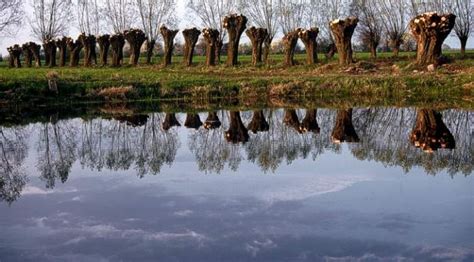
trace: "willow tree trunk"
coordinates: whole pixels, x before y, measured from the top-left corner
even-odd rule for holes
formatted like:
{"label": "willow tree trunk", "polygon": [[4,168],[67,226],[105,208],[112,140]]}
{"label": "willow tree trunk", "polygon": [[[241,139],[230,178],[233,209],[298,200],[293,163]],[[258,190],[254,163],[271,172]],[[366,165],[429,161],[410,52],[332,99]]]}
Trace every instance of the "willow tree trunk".
{"label": "willow tree trunk", "polygon": [[22,49],[19,45],[15,45],[6,49],[8,50],[10,56],[9,65],[11,67],[21,68],[21,59]]}
{"label": "willow tree trunk", "polygon": [[337,48],[335,44],[336,43],[332,43],[330,44],[329,44],[328,48],[327,48],[325,56],[326,56],[326,59],[332,59],[335,55],[337,52]]}
{"label": "willow tree trunk", "polygon": [[377,58],[377,51],[378,43],[377,43],[373,41],[370,44],[370,58],[375,59]]}
{"label": "willow tree trunk", "polygon": [[436,151],[441,148],[446,149],[454,149],[456,145],[454,137],[450,131],[444,123],[442,119],[442,115],[438,112],[434,110],[426,109],[420,109],[417,113],[416,123],[414,128],[410,136],[410,141],[415,147],[420,148],[424,151],[430,153]]}
{"label": "willow tree trunk", "polygon": [[220,34],[218,30],[214,29],[206,28],[202,31],[206,44],[206,66],[215,66],[216,64],[216,50],[218,46],[219,38]]}
{"label": "willow tree trunk", "polygon": [[63,37],[63,38],[56,40],[56,45],[59,50],[59,66],[63,67],[66,66],[67,52],[67,45],[68,39],[67,37]]}
{"label": "willow tree trunk", "polygon": [[123,59],[123,50],[125,43],[125,39],[123,35],[124,34],[115,34],[110,37],[110,42],[112,54],[112,66],[114,67],[120,67]]}
{"label": "willow tree trunk", "polygon": [[246,32],[247,35],[251,41],[252,45],[252,64],[255,66],[261,63],[262,63],[263,45],[268,36],[268,30],[264,28],[260,28],[250,27]]}
{"label": "willow tree trunk", "polygon": [[35,61],[35,67],[41,67],[41,58],[40,54],[41,46],[33,42],[29,42],[28,44],[31,52],[32,52],[33,57]]}
{"label": "willow tree trunk", "polygon": [[124,33],[124,38],[126,39],[130,46],[130,59],[129,64],[134,66],[138,65],[140,54],[141,48],[143,44],[146,40],[146,36],[144,32],[142,30],[138,29],[129,29],[131,30],[126,30]]}
{"label": "willow tree trunk", "polygon": [[312,65],[318,62],[317,47],[317,39],[319,32],[319,28],[309,28],[311,29],[307,30],[302,29],[298,30],[298,35],[299,37],[302,41],[305,46],[307,59],[306,57],[306,62],[308,65]]}
{"label": "willow tree trunk", "polygon": [[392,48],[393,56],[394,57],[398,57],[399,55],[400,47],[403,41],[402,39],[397,36],[395,37],[394,37],[390,40],[390,44]]}
{"label": "willow tree trunk", "polygon": [[360,141],[352,122],[352,109],[348,109],[346,110],[338,110],[336,118],[336,123],[331,136],[333,142],[338,144],[343,142],[347,142],[352,143]]}
{"label": "willow tree trunk", "polygon": [[223,21],[223,27],[227,30],[229,39],[227,57],[227,66],[234,66],[238,64],[238,52],[240,40],[241,36],[245,30],[247,22],[247,18],[245,16],[232,14],[225,17]]}
{"label": "willow tree trunk", "polygon": [[208,115],[207,119],[206,119],[204,124],[204,128],[209,130],[212,129],[216,129],[221,127],[222,125],[221,121],[220,121],[218,116],[216,112],[209,112]]}
{"label": "willow tree trunk", "polygon": [[285,112],[283,122],[286,125],[293,128],[294,129],[299,133],[303,132],[302,131],[301,126],[296,110],[292,109],[286,109]]}
{"label": "willow tree trunk", "polygon": [[283,42],[285,53],[285,65],[288,66],[294,66],[295,64],[294,57],[295,53],[295,49],[298,41],[298,31],[294,31],[286,34],[283,38]]}
{"label": "willow tree trunk", "polygon": [[221,63],[221,57],[222,49],[224,44],[222,39],[219,38],[217,42],[216,41],[215,54],[215,62],[213,62],[217,65]]}
{"label": "willow tree trunk", "polygon": [[49,60],[50,60],[49,48],[47,47],[46,43],[43,43],[42,47],[43,47],[44,52],[45,66],[49,66],[50,62]]}
{"label": "willow tree trunk", "polygon": [[47,40],[44,45],[45,49],[45,53],[48,58],[45,60],[48,61],[47,66],[51,67],[55,67],[57,66],[56,61],[56,57],[57,49],[56,44],[54,40]]}
{"label": "willow tree trunk", "polygon": [[32,66],[33,54],[31,50],[30,49],[29,43],[24,43],[26,44],[23,44],[21,48],[22,48],[23,58],[24,56],[24,62],[25,66],[31,68]]}
{"label": "willow tree trunk", "polygon": [[461,57],[464,58],[466,57],[466,47],[468,39],[468,36],[461,36],[463,37],[459,37],[461,46],[461,51],[460,49],[461,55]]}
{"label": "willow tree trunk", "polygon": [[198,130],[203,124],[200,118],[199,114],[193,113],[188,113],[185,122],[185,127]]}
{"label": "willow tree trunk", "polygon": [[15,66],[15,59],[13,54],[12,47],[8,47],[10,48],[7,48],[8,54],[9,52],[9,57],[8,61],[9,65],[9,68],[14,68]]}
{"label": "willow tree trunk", "polygon": [[196,45],[198,40],[201,33],[197,28],[190,28],[192,29],[187,29],[182,32],[183,36],[185,40],[184,53],[183,64],[186,66],[192,66],[194,51]]}
{"label": "willow tree trunk", "polygon": [[320,133],[320,129],[319,125],[317,121],[317,110],[315,109],[308,109],[306,112],[306,114],[302,122],[301,127],[303,133],[310,132],[316,133]]}
{"label": "willow tree trunk", "polygon": [[106,66],[108,63],[108,54],[110,47],[110,35],[106,34],[104,35],[102,35],[97,38],[97,41],[99,45],[99,51],[101,63],[102,66]]}
{"label": "willow tree trunk", "polygon": [[273,39],[274,38],[270,36],[270,33],[265,40],[264,43],[263,56],[263,60],[265,64],[269,64],[269,58],[271,51],[271,46]]}
{"label": "willow tree trunk", "polygon": [[420,66],[426,66],[431,64],[438,65],[440,61],[439,60],[442,54],[442,46],[445,40],[449,35],[455,24],[456,16],[452,14],[439,15],[436,13],[426,13],[417,16],[410,21],[410,29],[417,43],[417,53],[416,64]]}
{"label": "willow tree trunk", "polygon": [[95,48],[95,45],[96,41],[95,37],[90,35],[85,35],[83,32],[78,38],[81,42],[83,46],[84,52],[84,66],[87,67],[91,66],[92,64],[92,48],[96,49]]}
{"label": "willow tree trunk", "polygon": [[330,23],[330,28],[335,41],[335,44],[338,52],[339,60],[339,65],[348,65],[354,62],[353,61],[352,37],[356,28],[358,24],[359,19],[354,17],[350,17],[343,20],[336,19]]}
{"label": "willow tree trunk", "polygon": [[226,131],[225,136],[227,141],[235,144],[240,143],[244,143],[248,142],[249,138],[248,130],[247,129],[244,125],[241,118],[240,113],[240,112],[235,111],[231,111],[230,114],[230,125],[228,131]]}
{"label": "willow tree trunk", "polygon": [[163,37],[164,43],[164,57],[163,64],[166,68],[166,66],[171,65],[174,46],[174,39],[176,36],[179,30],[171,30],[166,27],[167,26],[163,26],[159,29]]}
{"label": "willow tree trunk", "polygon": [[265,117],[263,110],[253,111],[253,116],[251,121],[248,126],[248,129],[254,133],[255,134],[259,132],[265,132],[269,131],[269,125]]}
{"label": "willow tree trunk", "polygon": [[163,130],[167,131],[174,127],[180,127],[181,125],[177,119],[175,114],[173,113],[166,113],[164,121],[162,125],[163,129]]}
{"label": "willow tree trunk", "polygon": [[74,39],[68,38],[67,43],[70,55],[70,66],[73,67],[77,67],[79,64],[80,58],[80,54],[83,47],[83,46],[82,42],[78,39],[76,41],[72,40]]}
{"label": "willow tree trunk", "polygon": [[153,40],[147,40],[146,43],[146,63],[150,65],[151,63],[152,65],[152,61],[154,50],[156,44],[156,40],[152,39]]}

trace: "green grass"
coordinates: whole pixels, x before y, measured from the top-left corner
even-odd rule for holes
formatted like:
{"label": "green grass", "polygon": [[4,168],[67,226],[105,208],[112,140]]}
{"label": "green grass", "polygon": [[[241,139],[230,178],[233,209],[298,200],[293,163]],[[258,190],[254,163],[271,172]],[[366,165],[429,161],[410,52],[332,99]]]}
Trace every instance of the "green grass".
{"label": "green grass", "polygon": [[[251,66],[251,56],[239,56],[240,65],[236,67],[229,67],[222,65],[210,68],[203,66],[205,57],[195,56],[195,66],[188,68],[181,65],[182,57],[177,56],[173,58],[173,66],[161,68],[159,57],[155,59],[155,65],[141,65],[134,67],[126,65],[119,68],[101,67],[87,68],[81,67],[31,68],[9,69],[4,62],[0,64],[0,102],[6,103],[17,102],[34,102],[47,103],[104,100],[97,93],[102,89],[110,87],[133,86],[135,92],[126,95],[129,100],[178,99],[199,99],[213,97],[267,97],[270,92],[280,99],[285,98],[317,97],[323,99],[357,99],[367,101],[383,99],[389,101],[440,101],[456,100],[472,108],[473,94],[474,51],[469,53],[469,59],[460,60],[456,52],[448,52],[444,53],[454,61],[447,67],[442,68],[435,73],[415,73],[409,65],[414,58],[415,53],[401,53],[399,59],[391,59],[391,53],[380,53],[377,61],[369,60],[369,53],[355,53],[355,59],[375,63],[379,69],[373,71],[347,72],[347,68],[338,67],[336,59],[328,61],[322,60],[320,64],[312,66],[304,66],[305,54],[299,54],[295,57],[299,65],[287,69],[283,64],[283,55],[271,55],[271,65]],[[48,73],[55,72],[59,89],[59,95],[51,93],[48,89]],[[398,66],[400,73],[394,74],[392,66]]]}

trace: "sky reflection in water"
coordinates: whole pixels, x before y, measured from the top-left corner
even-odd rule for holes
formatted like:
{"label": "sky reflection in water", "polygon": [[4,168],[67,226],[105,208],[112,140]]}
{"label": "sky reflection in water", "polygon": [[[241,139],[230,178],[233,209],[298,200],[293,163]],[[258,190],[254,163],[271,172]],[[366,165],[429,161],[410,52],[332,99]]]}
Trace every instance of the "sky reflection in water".
{"label": "sky reflection in water", "polygon": [[[26,126],[0,127],[2,148],[0,222],[0,261],[188,261],[309,261],[343,259],[350,260],[459,260],[472,261],[474,257],[474,181],[471,175],[473,163],[473,112],[451,110],[443,111],[383,108],[347,110],[268,110],[253,112],[224,112],[176,115],[160,113],[129,116],[110,116],[89,120],[77,119],[35,123]],[[173,127],[177,122],[188,127]]]}

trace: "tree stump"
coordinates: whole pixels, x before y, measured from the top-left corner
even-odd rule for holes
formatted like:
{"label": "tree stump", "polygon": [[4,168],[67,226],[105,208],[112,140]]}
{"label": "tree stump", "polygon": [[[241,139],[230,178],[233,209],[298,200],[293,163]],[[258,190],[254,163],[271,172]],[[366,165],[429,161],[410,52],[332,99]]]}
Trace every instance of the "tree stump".
{"label": "tree stump", "polygon": [[59,50],[59,66],[63,67],[66,66],[67,52],[67,44],[68,38],[66,37],[62,37],[64,38],[58,39],[56,41],[56,45]]}
{"label": "tree stump", "polygon": [[415,126],[410,136],[410,141],[415,147],[420,148],[427,153],[431,153],[441,148],[444,149],[454,149],[456,145],[454,137],[450,131],[444,123],[442,119],[442,115],[438,112],[434,110],[426,109],[421,109],[417,111],[417,116]]}
{"label": "tree stump", "polygon": [[173,113],[166,113],[164,121],[162,125],[163,130],[167,131],[174,127],[180,127],[181,125],[177,119],[175,114]]}
{"label": "tree stump", "polygon": [[216,64],[216,50],[218,47],[218,43],[220,34],[218,30],[214,29],[206,28],[202,31],[204,38],[206,42],[206,66],[215,66]]}
{"label": "tree stump", "polygon": [[97,38],[97,41],[99,45],[100,58],[101,64],[102,66],[106,66],[108,63],[108,54],[110,47],[110,35],[106,34],[102,35]]}
{"label": "tree stump", "polygon": [[186,117],[185,123],[185,127],[192,129],[198,130],[203,124],[200,118],[199,114],[193,113],[188,113]]}
{"label": "tree stump", "polygon": [[222,125],[222,124],[218,117],[216,112],[210,112],[209,111],[208,116],[204,124],[204,128],[209,130],[212,129],[216,129],[221,127]]}
{"label": "tree stump", "polygon": [[120,67],[123,59],[123,50],[125,43],[125,39],[123,35],[124,34],[115,34],[110,37],[110,42],[112,54],[112,66],[114,67]]}
{"label": "tree stump", "polygon": [[250,27],[246,32],[247,35],[251,41],[252,45],[252,64],[255,66],[262,62],[263,49],[263,45],[268,36],[268,30],[264,28],[260,28]]}
{"label": "tree stump", "polygon": [[24,43],[26,44],[23,44],[21,48],[22,48],[23,58],[24,56],[24,62],[26,66],[27,67],[31,68],[33,64],[33,54],[30,48],[29,43]]}
{"label": "tree stump", "polygon": [[68,38],[67,41],[67,45],[69,50],[70,56],[70,65],[71,67],[75,67],[79,66],[80,56],[81,51],[83,47],[83,45],[82,43],[78,38],[75,42],[72,38]]}
{"label": "tree stump", "polygon": [[257,134],[259,132],[265,132],[269,131],[269,125],[265,118],[265,116],[263,110],[253,111],[253,116],[251,121],[248,126],[248,129],[254,133],[255,134]]}
{"label": "tree stump", "polygon": [[247,22],[247,18],[242,15],[231,14],[225,17],[223,21],[223,27],[227,30],[229,39],[227,57],[227,66],[236,66],[238,63],[238,50],[241,36],[245,30]]}
{"label": "tree stump", "polygon": [[47,64],[45,64],[49,67],[55,67],[57,66],[56,61],[57,48],[56,44],[54,40],[46,40],[43,46],[44,46]]}
{"label": "tree stump", "polygon": [[320,128],[317,121],[317,110],[315,109],[308,109],[307,111],[306,109],[306,114],[303,120],[301,125],[301,129],[302,133],[305,133],[310,132],[318,134],[320,133]]}
{"label": "tree stump", "polygon": [[225,137],[228,142],[236,144],[241,143],[245,143],[249,141],[249,136],[248,131],[244,125],[241,118],[240,113],[240,112],[235,111],[231,111],[230,114],[230,123],[229,130],[225,132]]}
{"label": "tree stump", "polygon": [[179,31],[180,30],[171,30],[166,27],[167,26],[163,26],[159,29],[163,37],[164,43],[164,57],[163,64],[165,67],[172,64],[172,58],[174,47],[174,39]]}
{"label": "tree stump", "polygon": [[302,41],[305,46],[307,59],[306,60],[306,61],[308,65],[312,65],[318,62],[317,47],[317,39],[319,32],[319,28],[314,27],[307,30],[303,29],[298,30],[298,36]]}
{"label": "tree stump", "polygon": [[155,46],[156,44],[156,40],[152,39],[153,40],[147,39],[146,44],[146,63],[150,65],[151,63],[152,65],[152,60]]}
{"label": "tree stump", "polygon": [[286,109],[285,112],[283,122],[286,125],[293,128],[294,129],[299,133],[303,132],[302,131],[298,116],[295,109]]}
{"label": "tree stump", "polygon": [[35,67],[41,67],[41,58],[40,54],[41,46],[33,42],[28,42],[30,43],[27,43],[35,61]]}
{"label": "tree stump", "polygon": [[87,67],[91,66],[95,61],[96,53],[95,48],[96,50],[96,37],[92,35],[87,35],[83,32],[78,38],[81,42],[83,46],[84,50],[84,66]]}
{"label": "tree stump", "polygon": [[22,48],[18,45],[17,44],[7,48],[7,50],[9,53],[9,65],[12,69],[14,67],[17,68],[21,68],[21,60]]}
{"label": "tree stump", "polygon": [[294,56],[295,54],[295,49],[297,45],[298,39],[298,30],[292,32],[290,32],[285,35],[282,40],[284,46],[285,54],[285,65],[288,66],[294,66],[295,64]]}
{"label": "tree stump", "polygon": [[440,56],[442,55],[442,44],[449,35],[455,24],[456,16],[452,14],[439,15],[432,12],[419,15],[410,21],[410,29],[417,43],[417,53],[416,64],[420,66],[426,66],[432,64],[438,65]]}
{"label": "tree stump", "polygon": [[192,29],[187,29],[182,32],[184,39],[185,39],[184,54],[183,62],[185,66],[192,66],[193,57],[194,53],[194,50],[198,40],[201,33],[197,28],[190,28]]}
{"label": "tree stump", "polygon": [[336,123],[331,136],[333,143],[339,144],[344,142],[355,143],[360,141],[360,140],[354,128],[352,121],[352,109],[345,110],[338,110],[336,118]]}
{"label": "tree stump", "polygon": [[357,17],[350,17],[343,20],[337,19],[331,22],[330,23],[330,29],[334,38],[339,57],[339,65],[348,65],[353,63],[353,55],[352,44],[351,40],[359,21]]}
{"label": "tree stump", "polygon": [[138,29],[129,29],[131,30],[126,30],[123,35],[124,35],[125,40],[126,39],[130,46],[130,59],[129,64],[134,66],[138,65],[140,54],[141,48],[143,44],[146,40],[147,38],[145,34],[142,30]]}

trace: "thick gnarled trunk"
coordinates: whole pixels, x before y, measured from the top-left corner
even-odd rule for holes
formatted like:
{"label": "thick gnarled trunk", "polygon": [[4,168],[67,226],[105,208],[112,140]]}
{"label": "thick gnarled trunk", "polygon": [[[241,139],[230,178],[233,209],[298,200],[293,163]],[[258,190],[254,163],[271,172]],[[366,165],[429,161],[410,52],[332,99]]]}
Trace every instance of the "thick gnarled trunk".
{"label": "thick gnarled trunk", "polygon": [[44,44],[43,45],[45,50],[45,54],[47,58],[45,59],[46,61],[46,65],[49,67],[56,67],[57,65],[56,60],[57,48],[56,44],[54,40],[46,40]]}
{"label": "thick gnarled trunk", "polygon": [[441,148],[446,149],[454,149],[456,145],[454,137],[450,131],[444,123],[442,119],[442,115],[438,112],[434,110],[426,109],[420,109],[417,113],[416,123],[414,128],[410,136],[410,141],[415,147],[420,148],[427,153],[431,153]]}
{"label": "thick gnarled trunk", "polygon": [[317,110],[315,109],[308,109],[307,111],[306,109],[306,114],[301,124],[301,132],[304,133],[310,132],[318,134],[319,132],[320,134],[320,129],[319,125],[317,121]]}
{"label": "thick gnarled trunk", "polygon": [[96,37],[92,35],[87,35],[83,33],[78,38],[81,42],[83,46],[84,52],[84,66],[87,67],[92,66],[95,61],[94,62],[96,55]]}
{"label": "thick gnarled trunk", "polygon": [[319,28],[314,27],[316,28],[311,28],[307,30],[303,29],[299,29],[298,32],[299,39],[301,39],[305,47],[306,51],[306,62],[308,65],[312,65],[318,62],[317,47],[317,39],[319,32]]}
{"label": "thick gnarled trunk", "polygon": [[181,125],[177,119],[175,114],[173,113],[166,113],[164,121],[162,125],[163,130],[167,131],[174,127],[180,127]]}
{"label": "thick gnarled trunk", "polygon": [[192,29],[187,29],[182,32],[184,39],[185,39],[184,52],[183,64],[186,66],[192,66],[193,58],[194,54],[194,50],[198,40],[201,33],[197,28],[190,28]]}
{"label": "thick gnarled trunk", "polygon": [[8,53],[9,52],[10,59],[9,57],[9,66],[11,67],[20,68],[22,67],[21,63],[21,59],[22,49],[19,45],[15,45],[8,48],[7,49]]}
{"label": "thick gnarled trunk", "polygon": [[297,114],[296,110],[292,109],[286,109],[285,112],[283,122],[286,125],[294,129],[296,132],[301,133],[302,131],[301,125]]}
{"label": "thick gnarled trunk", "polygon": [[218,116],[216,112],[209,112],[208,115],[207,119],[206,119],[204,124],[204,128],[208,130],[220,128],[222,125],[221,121],[220,121]]}
{"label": "thick gnarled trunk", "polygon": [[163,37],[164,43],[164,55],[163,66],[167,67],[165,66],[171,65],[172,61],[172,57],[174,48],[174,40],[179,30],[171,30],[166,27],[167,26],[163,26],[159,29]]}
{"label": "thick gnarled trunk", "polygon": [[241,143],[245,143],[249,141],[249,136],[247,128],[245,126],[242,121],[240,114],[240,112],[235,111],[231,111],[230,114],[230,125],[228,131],[226,131],[225,135],[226,139],[228,142],[236,144]]}
{"label": "thick gnarled trunk", "polygon": [[294,31],[286,34],[283,38],[283,43],[285,52],[285,65],[288,66],[294,66],[295,64],[294,56],[295,54],[295,50],[298,40],[298,31]]}
{"label": "thick gnarled trunk", "polygon": [[274,38],[269,35],[271,34],[268,34],[268,35],[264,42],[263,55],[263,60],[265,64],[269,64],[269,58],[271,51],[271,46],[273,39]]}
{"label": "thick gnarled trunk", "polygon": [[269,125],[265,117],[263,110],[253,111],[253,116],[251,121],[248,126],[248,129],[254,133],[255,134],[259,132],[265,132],[269,131]]}
{"label": "thick gnarled trunk", "polygon": [[331,136],[333,143],[339,144],[345,142],[352,143],[356,143],[360,141],[358,136],[353,125],[352,119],[352,115],[353,109],[347,109],[345,110],[338,110],[336,118],[336,123]]}
{"label": "thick gnarled trunk", "polygon": [[417,43],[417,55],[416,64],[420,66],[426,66],[431,64],[438,65],[440,61],[439,60],[442,54],[442,46],[445,40],[449,35],[455,24],[456,16],[452,14],[439,15],[436,13],[426,13],[416,16],[410,23],[410,29]]}
{"label": "thick gnarled trunk", "polygon": [[156,46],[156,40],[152,39],[153,40],[147,40],[146,43],[146,64],[152,64],[152,60],[154,52],[155,44]]}
{"label": "thick gnarled trunk", "polygon": [[83,47],[83,45],[81,41],[79,39],[75,41],[73,39],[69,38],[67,40],[67,45],[69,50],[70,56],[70,66],[73,67],[77,67],[79,64],[80,58],[80,54]]}
{"label": "thick gnarled trunk", "polygon": [[465,58],[466,56],[466,47],[468,39],[468,36],[461,36],[463,37],[459,37],[460,41],[461,47],[460,53],[462,58]]}
{"label": "thick gnarled trunk", "polygon": [[112,66],[115,67],[120,67],[122,63],[123,57],[123,50],[125,43],[125,39],[123,35],[124,34],[115,34],[110,37],[110,42],[112,54]]}
{"label": "thick gnarled trunk", "polygon": [[32,54],[33,58],[35,62],[35,67],[41,67],[41,58],[40,54],[41,46],[33,42],[32,42],[27,43],[27,44]]}
{"label": "thick gnarled trunk", "polygon": [[216,64],[216,51],[218,47],[219,38],[220,34],[218,30],[214,29],[206,28],[202,31],[206,44],[206,66],[215,66]]}
{"label": "thick gnarled trunk", "polygon": [[26,43],[21,46],[23,47],[21,47],[24,59],[24,62],[25,66],[31,68],[33,64],[32,62],[33,58],[33,55],[32,51],[31,51],[28,43]]}
{"label": "thick gnarled trunk", "polygon": [[129,43],[130,47],[130,57],[129,64],[134,66],[138,65],[139,61],[141,48],[143,44],[146,40],[146,36],[144,32],[142,30],[138,29],[132,29],[124,31],[124,36],[125,40]]}
{"label": "thick gnarled trunk", "polygon": [[330,23],[330,28],[334,39],[338,54],[339,58],[339,65],[348,65],[354,62],[353,61],[352,37],[357,26],[359,21],[358,18],[353,17],[349,17],[344,20],[337,19],[331,22]]}
{"label": "thick gnarled trunk", "polygon": [[267,29],[263,28],[259,28],[251,27],[246,31],[246,35],[248,36],[251,41],[252,45],[252,64],[255,66],[261,63],[262,63],[263,47],[263,45],[268,36],[268,32]]}
{"label": "thick gnarled trunk", "polygon": [[185,123],[185,127],[192,129],[198,130],[203,124],[200,118],[199,114],[193,113],[188,113],[186,117]]}
{"label": "thick gnarled trunk", "polygon": [[110,47],[110,35],[106,34],[104,35],[102,35],[97,38],[97,41],[99,45],[100,59],[101,62],[100,62],[102,66],[106,66],[108,63],[108,54]]}
{"label": "thick gnarled trunk", "polygon": [[227,61],[227,66],[236,66],[238,63],[238,50],[241,36],[245,30],[247,24],[247,20],[246,16],[233,14],[225,17],[223,21],[223,26],[227,31],[229,40],[228,44]]}
{"label": "thick gnarled trunk", "polygon": [[64,37],[60,39],[57,39],[56,41],[56,45],[59,51],[59,66],[62,67],[66,66],[67,52],[68,46],[67,48],[68,37]]}

